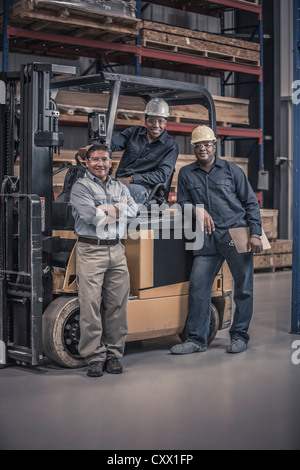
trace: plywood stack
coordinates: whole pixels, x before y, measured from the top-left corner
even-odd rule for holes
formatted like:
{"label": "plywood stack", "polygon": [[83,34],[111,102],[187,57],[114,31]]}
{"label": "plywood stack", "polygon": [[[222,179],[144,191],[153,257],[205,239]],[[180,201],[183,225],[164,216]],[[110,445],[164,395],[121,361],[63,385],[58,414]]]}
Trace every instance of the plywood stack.
{"label": "plywood stack", "polygon": [[141,31],[141,43],[144,47],[179,53],[195,55],[211,59],[223,60],[235,63],[251,65],[258,67],[260,64],[260,44],[251,42],[222,35],[213,34],[164,24],[147,21],[143,21],[143,27]]}

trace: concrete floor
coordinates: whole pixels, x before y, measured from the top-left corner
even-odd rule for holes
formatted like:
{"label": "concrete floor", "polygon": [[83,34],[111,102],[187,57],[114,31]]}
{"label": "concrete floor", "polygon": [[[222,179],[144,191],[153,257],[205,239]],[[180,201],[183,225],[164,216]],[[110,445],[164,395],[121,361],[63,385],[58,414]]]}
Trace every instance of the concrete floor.
{"label": "concrete floor", "polygon": [[16,365],[0,370],[0,449],[105,450],[154,450],[171,449],[176,450],[245,449],[300,449],[299,412],[300,366],[292,363],[292,343],[300,339],[299,335],[290,335],[291,313],[291,270],[272,273],[260,273],[255,275],[255,312],[249,333],[251,337],[248,350],[237,356],[227,354],[228,329],[219,333],[207,352],[184,356],[169,355],[169,348],[179,340],[177,336],[128,344],[123,360],[124,374],[115,376],[106,374],[99,379],[86,377],[86,369],[64,370],[52,365],[45,365],[36,369],[27,369]]}

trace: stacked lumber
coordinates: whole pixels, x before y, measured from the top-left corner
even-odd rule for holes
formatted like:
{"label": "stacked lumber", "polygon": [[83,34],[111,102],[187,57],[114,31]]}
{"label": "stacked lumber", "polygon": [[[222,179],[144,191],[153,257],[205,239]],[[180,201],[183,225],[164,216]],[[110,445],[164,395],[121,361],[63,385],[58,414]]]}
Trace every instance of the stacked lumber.
{"label": "stacked lumber", "polygon": [[[250,100],[213,95],[216,111],[216,120],[218,125],[223,126],[227,126],[232,124],[249,125],[249,101]],[[206,108],[200,105],[185,105],[181,106],[171,107],[171,114],[170,121],[174,120],[177,122],[208,123],[208,114]]]}
{"label": "stacked lumber", "polygon": [[243,64],[257,67],[260,66],[260,45],[255,43],[222,35],[213,34],[204,32],[147,21],[143,21],[143,27],[141,31],[141,43],[143,47],[179,53],[195,55],[211,59],[224,60],[235,63]]}
{"label": "stacked lumber", "polygon": [[71,35],[74,37],[82,37],[107,41],[116,41],[122,38],[132,38],[138,36],[141,25],[141,21],[135,17],[135,1],[125,2],[118,0],[113,0],[95,4],[88,1],[82,0],[79,2],[75,0],[66,2],[54,0],[28,0],[24,1],[16,0],[11,2],[10,17],[10,25],[16,27],[49,33]]}
{"label": "stacked lumber", "polygon": [[[87,125],[87,114],[92,111],[105,112],[108,106],[109,96],[107,93],[99,94],[59,90],[56,97],[56,101],[60,114],[59,121],[61,125]],[[249,100],[225,97],[221,96],[213,95],[216,111],[216,120],[218,125],[231,125],[239,124],[249,125]],[[145,104],[142,99],[135,97],[120,96],[118,103],[116,126],[124,124],[125,126],[144,125]],[[170,107],[170,121],[200,124],[209,122],[207,108],[197,104],[195,105],[174,106]]]}

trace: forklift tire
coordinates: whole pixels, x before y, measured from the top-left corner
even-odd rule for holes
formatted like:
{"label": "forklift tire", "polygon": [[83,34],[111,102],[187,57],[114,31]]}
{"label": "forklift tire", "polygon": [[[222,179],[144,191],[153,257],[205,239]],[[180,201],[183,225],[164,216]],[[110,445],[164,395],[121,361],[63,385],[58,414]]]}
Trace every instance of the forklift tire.
{"label": "forklift tire", "polygon": [[[214,339],[218,331],[220,322],[219,319],[219,314],[217,309],[213,303],[211,303],[211,304],[210,327],[209,332],[207,344],[209,345]],[[182,342],[186,341],[188,337],[185,328],[182,333],[179,334],[179,336],[182,341]]]}
{"label": "forklift tire", "polygon": [[78,297],[62,296],[55,299],[46,309],[43,315],[43,350],[46,357],[54,363],[62,367],[75,368],[84,367],[86,364],[85,359],[80,356],[78,352],[78,345],[80,336],[79,319],[79,306]]}

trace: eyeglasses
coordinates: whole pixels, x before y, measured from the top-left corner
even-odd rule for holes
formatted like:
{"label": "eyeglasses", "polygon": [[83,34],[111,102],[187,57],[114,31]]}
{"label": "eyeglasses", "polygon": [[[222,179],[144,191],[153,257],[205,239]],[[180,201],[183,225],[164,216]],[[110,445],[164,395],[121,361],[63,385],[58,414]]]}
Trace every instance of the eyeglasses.
{"label": "eyeglasses", "polygon": [[167,121],[168,120],[163,118],[159,119],[147,118],[146,122],[151,125],[155,125],[157,122],[159,126],[160,126],[166,123]]}
{"label": "eyeglasses", "polygon": [[210,143],[202,143],[193,145],[195,149],[201,149],[202,147],[207,148],[214,146],[214,143],[212,142],[208,142]]}
{"label": "eyeglasses", "polygon": [[101,162],[104,163],[108,163],[110,160],[110,158],[106,157],[100,158],[102,157],[91,157],[90,160],[93,163],[97,163]]}

